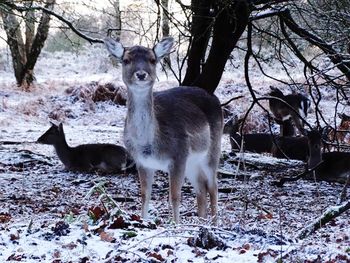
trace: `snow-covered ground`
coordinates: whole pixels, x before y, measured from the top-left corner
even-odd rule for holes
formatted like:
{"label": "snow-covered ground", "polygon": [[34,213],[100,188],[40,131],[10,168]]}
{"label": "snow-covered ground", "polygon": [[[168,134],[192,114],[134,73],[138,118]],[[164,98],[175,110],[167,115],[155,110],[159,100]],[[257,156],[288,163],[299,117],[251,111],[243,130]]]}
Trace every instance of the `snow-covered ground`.
{"label": "snow-covered ground", "polygon": [[[117,87],[122,86],[120,69],[112,67],[105,51],[96,45],[79,54],[46,53],[41,56],[36,68],[37,85],[31,92],[22,92],[16,87],[10,68],[5,66],[0,73],[0,153],[0,262],[210,262],[282,262],[313,262],[350,262],[350,227],[349,210],[305,239],[297,239],[298,233],[331,206],[335,206],[343,185],[302,180],[286,184],[284,188],[278,188],[271,183],[284,175],[294,175],[303,170],[303,163],[295,161],[279,160],[266,155],[244,153],[245,168],[237,169],[237,159],[227,158],[220,164],[219,185],[219,217],[217,226],[196,217],[195,197],[190,184],[186,183],[183,189],[183,201],[181,206],[182,224],[174,225],[170,220],[168,204],[168,184],[166,176],[158,174],[153,188],[150,220],[145,222],[139,218],[140,202],[138,177],[134,174],[119,174],[107,175],[74,173],[65,171],[50,146],[35,144],[36,139],[49,127],[49,120],[63,122],[68,144],[73,146],[85,143],[112,143],[123,144],[122,135],[126,107],[109,101],[95,103],[91,99],[67,92],[69,90],[90,87],[92,82],[104,83],[113,82]],[[251,100],[243,78],[242,67],[226,70],[216,94],[222,102],[240,94],[246,97],[230,104],[234,114],[243,115],[248,108]],[[265,113],[256,106],[247,120],[251,132],[266,131],[267,125]],[[263,95],[267,93],[272,82],[254,73],[251,80],[258,94]],[[176,85],[175,79],[160,72],[156,90]],[[331,96],[328,101],[321,102],[327,118],[331,119],[333,102]],[[226,134],[222,141],[223,156],[231,149]],[[314,117],[312,109],[308,119],[312,123]],[[278,68],[272,68],[273,73],[279,75]]]}

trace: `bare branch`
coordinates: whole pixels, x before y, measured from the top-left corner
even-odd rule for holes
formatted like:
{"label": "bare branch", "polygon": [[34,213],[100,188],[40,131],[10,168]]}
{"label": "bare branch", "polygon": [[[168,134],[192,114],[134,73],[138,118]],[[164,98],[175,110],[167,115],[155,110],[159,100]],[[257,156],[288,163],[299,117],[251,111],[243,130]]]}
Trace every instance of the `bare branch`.
{"label": "bare branch", "polygon": [[66,24],[72,31],[80,37],[88,41],[90,44],[95,43],[104,43],[102,39],[92,38],[82,33],[82,32],[75,28],[73,24],[68,20],[67,19],[48,8],[40,6],[31,6],[29,7],[17,5],[9,2],[5,2],[1,4],[3,4],[7,6],[12,9],[22,12],[33,10],[40,10],[46,13],[55,17],[59,20]]}

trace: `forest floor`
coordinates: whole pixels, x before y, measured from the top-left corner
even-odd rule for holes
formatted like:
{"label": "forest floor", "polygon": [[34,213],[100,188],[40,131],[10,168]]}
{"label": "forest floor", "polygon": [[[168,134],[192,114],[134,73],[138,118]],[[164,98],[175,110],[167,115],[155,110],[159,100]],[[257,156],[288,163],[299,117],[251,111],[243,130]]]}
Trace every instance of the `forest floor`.
{"label": "forest floor", "polygon": [[[276,159],[271,156],[245,153],[234,157],[228,154],[230,149],[227,135],[222,139],[223,157],[219,169],[219,213],[217,226],[196,216],[195,196],[190,184],[186,182],[182,191],[181,224],[175,225],[171,220],[168,202],[168,181],[166,175],[159,173],[154,182],[151,203],[150,220],[144,221],[139,217],[140,207],[139,181],[136,174],[95,174],[75,173],[64,170],[51,146],[36,144],[36,140],[49,126],[48,119],[63,122],[68,142],[71,146],[94,142],[123,144],[122,135],[125,108],[110,101],[95,102],[86,97],[86,93],[67,92],[68,88],[85,89],[93,79],[59,82],[49,75],[30,93],[21,91],[5,78],[2,84],[0,116],[0,262],[350,262],[350,211],[345,212],[305,238],[299,238],[299,233],[331,207],[337,205],[339,196],[343,188],[342,184],[304,180],[287,183],[281,189],[272,184],[283,176],[295,175],[303,171],[304,163],[297,161]],[[242,114],[246,109],[249,96],[244,86],[224,81],[218,89],[218,95],[222,102],[236,95],[246,95],[243,100],[236,104],[236,114]],[[252,112],[250,122],[257,132],[265,127],[263,113],[258,110]],[[156,87],[160,89],[173,85],[173,81],[161,81]],[[97,79],[108,79],[106,75],[100,74]]]}

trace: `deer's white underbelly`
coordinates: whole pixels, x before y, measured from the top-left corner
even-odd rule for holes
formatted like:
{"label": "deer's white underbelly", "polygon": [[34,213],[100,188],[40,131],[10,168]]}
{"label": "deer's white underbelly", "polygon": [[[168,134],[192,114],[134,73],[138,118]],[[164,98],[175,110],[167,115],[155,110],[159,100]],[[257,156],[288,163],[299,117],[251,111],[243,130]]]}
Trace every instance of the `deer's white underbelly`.
{"label": "deer's white underbelly", "polygon": [[163,172],[168,172],[169,170],[169,166],[171,162],[171,160],[169,159],[161,159],[151,155],[146,157],[142,155],[138,155],[140,156],[137,156],[137,162],[143,166],[143,167],[151,169],[165,171]]}
{"label": "deer's white underbelly", "polygon": [[202,179],[207,180],[208,180],[212,177],[210,175],[212,172],[209,167],[208,162],[208,151],[204,151],[200,152],[191,152],[188,157],[186,162],[185,171],[185,176],[190,182],[196,191],[198,190],[198,177],[202,177]]}
{"label": "deer's white underbelly", "polygon": [[[206,178],[210,177],[210,173],[212,172],[209,167],[208,162],[208,154],[207,150],[202,152],[190,152],[186,160],[185,167],[184,171],[185,177],[189,179],[194,188],[196,188],[196,184],[198,176],[203,176]],[[169,172],[169,165],[173,165],[171,159],[161,159],[151,155],[149,156],[138,155],[136,161],[144,167],[155,170],[160,170],[165,172]],[[176,165],[182,165],[180,164],[173,164]]]}

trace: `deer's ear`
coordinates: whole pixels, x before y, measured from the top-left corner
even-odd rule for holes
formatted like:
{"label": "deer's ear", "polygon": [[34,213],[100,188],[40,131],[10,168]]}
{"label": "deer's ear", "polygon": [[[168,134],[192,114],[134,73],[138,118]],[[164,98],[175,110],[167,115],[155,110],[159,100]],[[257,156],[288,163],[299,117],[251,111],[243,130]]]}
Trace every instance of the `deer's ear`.
{"label": "deer's ear", "polygon": [[110,53],[111,54],[115,57],[120,60],[122,59],[124,53],[124,49],[123,45],[119,42],[109,37],[104,39],[104,42],[107,49]]}
{"label": "deer's ear", "polygon": [[153,50],[158,60],[159,60],[166,55],[169,54],[173,46],[174,40],[172,37],[165,37],[167,38],[163,38],[159,43],[154,46]]}

